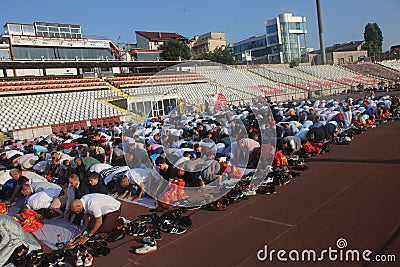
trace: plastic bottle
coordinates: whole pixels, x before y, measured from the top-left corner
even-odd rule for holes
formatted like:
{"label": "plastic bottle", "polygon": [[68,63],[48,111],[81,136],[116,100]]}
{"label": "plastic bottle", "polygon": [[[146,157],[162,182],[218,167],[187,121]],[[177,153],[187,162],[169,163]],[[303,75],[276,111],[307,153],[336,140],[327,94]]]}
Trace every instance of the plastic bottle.
{"label": "plastic bottle", "polygon": [[61,241],[61,234],[57,234],[57,243],[55,244],[57,248],[58,249],[62,249],[64,246],[64,242]]}

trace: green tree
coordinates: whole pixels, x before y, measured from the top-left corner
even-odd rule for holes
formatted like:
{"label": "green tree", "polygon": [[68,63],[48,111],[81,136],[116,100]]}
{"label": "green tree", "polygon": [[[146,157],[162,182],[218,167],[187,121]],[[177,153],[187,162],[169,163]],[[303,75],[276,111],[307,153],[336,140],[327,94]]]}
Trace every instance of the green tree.
{"label": "green tree", "polygon": [[293,59],[290,63],[289,65],[291,69],[292,68],[299,66],[299,61],[297,59]]}
{"label": "green tree", "polygon": [[220,47],[218,47],[213,50],[215,51],[211,51],[203,55],[201,59],[206,59],[215,62],[229,65],[234,64],[234,59],[233,52],[229,49],[228,49],[224,46]]}
{"label": "green tree", "polygon": [[369,23],[365,26],[364,35],[365,45],[362,47],[368,51],[369,56],[374,56],[375,58],[381,54],[382,52],[383,35],[381,30],[377,23]]}
{"label": "green tree", "polygon": [[179,58],[188,60],[191,59],[191,55],[190,48],[185,44],[175,39],[171,39],[166,42],[158,47],[163,52],[159,55],[165,60],[170,61],[175,60],[179,60]]}

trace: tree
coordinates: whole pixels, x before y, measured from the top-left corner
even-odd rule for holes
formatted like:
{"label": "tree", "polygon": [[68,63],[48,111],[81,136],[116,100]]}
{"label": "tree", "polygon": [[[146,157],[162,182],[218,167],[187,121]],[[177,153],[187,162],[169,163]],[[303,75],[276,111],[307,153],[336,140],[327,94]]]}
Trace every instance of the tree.
{"label": "tree", "polygon": [[166,42],[158,47],[162,52],[160,55],[163,59],[169,61],[183,59],[187,59],[187,60],[191,58],[191,54],[190,49],[186,44],[175,39],[171,39]]}
{"label": "tree", "polygon": [[369,54],[369,56],[375,56],[375,58],[382,53],[382,49],[383,37],[382,32],[380,28],[377,23],[369,23],[365,26],[364,35],[365,44],[364,44],[363,48],[367,50]]}
{"label": "tree", "polygon": [[299,61],[297,59],[293,59],[290,63],[289,65],[291,69],[292,68],[299,66]]}
{"label": "tree", "polygon": [[201,59],[206,59],[215,62],[229,65],[234,64],[234,59],[233,54],[231,50],[226,48],[225,46],[221,46],[214,49],[214,51],[210,51],[207,53],[203,55]]}

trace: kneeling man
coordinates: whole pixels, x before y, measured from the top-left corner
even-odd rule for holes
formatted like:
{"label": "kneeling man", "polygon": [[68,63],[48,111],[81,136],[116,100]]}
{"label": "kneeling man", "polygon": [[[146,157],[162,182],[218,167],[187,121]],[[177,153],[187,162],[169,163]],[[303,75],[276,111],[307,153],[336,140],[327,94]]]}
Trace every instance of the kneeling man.
{"label": "kneeling man", "polygon": [[[71,211],[75,213],[84,212],[83,223],[81,232],[73,239],[80,238],[79,244],[82,244],[86,242],[96,233],[108,233],[113,231],[117,229],[118,223],[118,219],[121,214],[121,204],[119,201],[108,195],[97,193],[89,194],[84,196],[80,199],[76,199],[71,202],[70,207]],[[87,233],[85,236],[84,233],[87,229]]]}

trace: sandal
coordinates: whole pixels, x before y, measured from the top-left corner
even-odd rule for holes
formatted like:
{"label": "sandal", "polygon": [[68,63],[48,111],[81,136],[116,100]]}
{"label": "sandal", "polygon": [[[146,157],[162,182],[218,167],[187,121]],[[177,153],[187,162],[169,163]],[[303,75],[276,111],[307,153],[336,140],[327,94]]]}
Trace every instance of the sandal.
{"label": "sandal", "polygon": [[214,211],[223,211],[227,209],[227,207],[220,202],[214,202],[210,204],[209,207],[206,207],[207,210]]}

